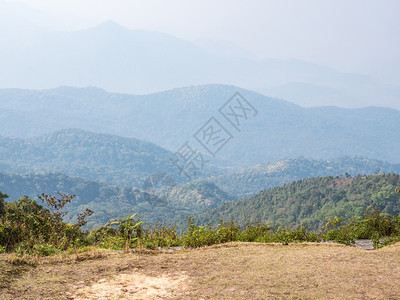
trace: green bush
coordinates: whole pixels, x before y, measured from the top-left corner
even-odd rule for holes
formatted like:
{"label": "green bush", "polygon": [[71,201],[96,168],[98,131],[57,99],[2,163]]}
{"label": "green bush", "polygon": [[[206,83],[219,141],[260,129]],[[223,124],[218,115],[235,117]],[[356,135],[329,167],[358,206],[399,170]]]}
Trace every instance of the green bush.
{"label": "green bush", "polygon": [[229,242],[236,241],[240,235],[240,226],[234,224],[233,219],[229,222],[225,222],[221,219],[216,230],[216,234],[217,242],[220,243],[224,243]]}
{"label": "green bush", "polygon": [[374,244],[375,248],[379,246],[394,242],[400,235],[400,216],[394,217],[382,212],[375,206],[365,209],[362,217],[356,217],[351,219],[344,223],[341,218],[336,217],[332,219],[329,219],[323,230],[323,238],[326,240],[330,240],[349,245],[354,244],[356,239],[372,239]]}
{"label": "green bush", "polygon": [[351,245],[355,244],[356,235],[352,226],[348,225],[344,225],[343,221],[341,217],[336,217],[332,218],[328,218],[328,222],[326,224],[323,229],[323,235],[322,235],[324,240],[330,240],[347,245]]}
{"label": "green bush", "polygon": [[59,193],[58,196],[43,195],[39,197],[47,208],[26,197],[21,198],[16,201],[7,203],[4,207],[4,211],[0,218],[0,252],[9,251],[15,251],[19,255],[30,254],[44,256],[54,255],[60,251],[71,249],[76,252],[88,246],[95,246],[111,249],[123,249],[127,251],[131,247],[143,246],[150,249],[156,249],[162,247],[183,246],[192,248],[235,241],[250,242],[271,242],[287,244],[301,242],[317,242],[321,240],[330,240],[349,245],[354,244],[356,239],[372,239],[376,248],[400,241],[400,216],[395,217],[380,211],[376,206],[365,209],[361,217],[355,217],[346,221],[339,217],[329,218],[322,231],[318,233],[308,230],[305,225],[298,228],[279,225],[276,229],[260,221],[247,223],[243,231],[234,221],[226,222],[221,219],[215,228],[211,223],[204,225],[197,225],[192,218],[188,217],[188,228],[182,235],[178,235],[176,227],[158,223],[154,225],[144,225],[135,214],[116,220],[111,220],[107,225],[94,229],[88,234],[80,229],[86,223],[86,219],[92,213],[89,209],[78,215],[78,223],[64,223],[63,218],[67,214],[63,210],[64,205],[70,202],[74,196]]}
{"label": "green bush", "polygon": [[94,245],[100,246],[107,241],[110,237],[114,237],[117,235],[117,231],[115,229],[108,226],[102,226],[91,230],[87,238],[89,242],[93,244]]}
{"label": "green bush", "polygon": [[0,245],[8,251],[12,251],[18,249],[23,250],[28,253],[37,253],[42,254],[52,253],[54,249],[64,250],[71,246],[77,246],[77,244],[85,244],[85,234],[80,228],[86,224],[86,218],[94,212],[88,210],[78,215],[78,222],[75,224],[66,224],[62,219],[68,214],[63,211],[64,206],[72,200],[76,196],[58,193],[56,197],[44,194],[39,197],[47,208],[45,208],[34,200],[27,197],[23,197],[13,202],[7,203],[5,207],[5,213],[0,218]]}
{"label": "green bush", "polygon": [[158,247],[168,247],[181,246],[182,244],[181,239],[177,233],[175,226],[168,226],[164,224],[156,223],[156,226],[148,225],[144,229],[143,234],[144,246],[148,245],[149,248],[154,249]]}
{"label": "green bush", "polygon": [[266,223],[265,224],[258,220],[258,221],[251,223],[247,223],[246,226],[245,230],[241,231],[239,235],[239,240],[245,242],[265,242],[266,236],[268,236],[271,231],[273,228]]}
{"label": "green bush", "polygon": [[5,199],[9,197],[8,196],[7,194],[3,194],[0,190],[0,216],[2,216],[5,212]]}
{"label": "green bush", "polygon": [[188,219],[188,227],[187,231],[182,235],[182,245],[186,247],[190,247],[194,248],[204,246],[216,244],[218,239],[215,231],[211,229],[211,224],[198,226],[196,225],[190,216]]}
{"label": "green bush", "polygon": [[36,245],[35,250],[35,252],[41,256],[49,256],[53,255],[57,253],[57,249],[54,245],[45,243],[43,244]]}

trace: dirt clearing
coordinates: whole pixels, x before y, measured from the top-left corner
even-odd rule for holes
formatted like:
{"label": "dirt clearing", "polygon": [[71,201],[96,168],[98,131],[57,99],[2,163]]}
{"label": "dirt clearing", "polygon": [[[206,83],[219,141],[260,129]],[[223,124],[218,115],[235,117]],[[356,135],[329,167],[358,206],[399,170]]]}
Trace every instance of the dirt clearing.
{"label": "dirt clearing", "polygon": [[[389,246],[379,250],[367,251],[358,248],[326,243],[319,244],[313,243],[282,245],[250,243],[231,243],[184,251],[177,251],[172,253],[124,254],[107,251],[102,252],[103,258],[72,263],[44,264],[9,273],[16,275],[0,288],[2,298],[9,299],[202,299],[279,299],[283,298],[302,299],[400,299],[400,244]],[[0,270],[6,267],[5,256],[0,256]]]}
{"label": "dirt clearing", "polygon": [[176,291],[182,292],[186,287],[187,277],[183,275],[178,277],[172,278],[165,275],[158,277],[152,276],[148,276],[138,273],[133,274],[121,274],[110,279],[102,279],[90,286],[78,290],[72,298],[79,300],[92,299],[121,299],[125,298],[132,299],[158,299],[173,298]]}

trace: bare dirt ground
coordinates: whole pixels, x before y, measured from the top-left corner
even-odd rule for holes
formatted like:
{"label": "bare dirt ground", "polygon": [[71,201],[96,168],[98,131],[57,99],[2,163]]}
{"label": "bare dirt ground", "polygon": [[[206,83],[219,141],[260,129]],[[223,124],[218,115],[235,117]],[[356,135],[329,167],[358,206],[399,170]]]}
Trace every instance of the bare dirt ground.
{"label": "bare dirt ground", "polygon": [[[92,285],[76,291],[75,295],[70,297],[74,299],[118,299],[124,298],[145,299],[157,299],[170,298],[176,296],[185,289],[187,288],[187,278],[184,273],[180,276],[170,276],[166,275],[158,276],[148,276],[140,273],[132,274],[121,274],[108,279],[102,279]],[[178,290],[178,294],[174,293]]]}
{"label": "bare dirt ground", "polygon": [[0,255],[0,299],[7,299],[328,299],[400,299],[400,243],[377,250],[367,251],[354,247],[326,243],[318,244],[310,243],[289,245],[248,243],[231,243],[171,253],[124,254],[103,250],[101,258],[75,262],[51,263],[44,262],[36,267],[26,266],[15,267],[6,262],[8,256]]}

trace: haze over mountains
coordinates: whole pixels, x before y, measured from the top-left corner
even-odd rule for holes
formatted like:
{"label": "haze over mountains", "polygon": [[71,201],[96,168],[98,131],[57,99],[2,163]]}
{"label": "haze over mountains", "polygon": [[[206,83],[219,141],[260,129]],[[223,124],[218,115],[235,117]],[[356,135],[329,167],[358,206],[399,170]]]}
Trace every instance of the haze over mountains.
{"label": "haze over mountains", "polygon": [[[263,163],[300,156],[317,159],[326,159],[344,156],[359,156],[383,160],[393,163],[399,163],[398,151],[400,147],[400,111],[386,108],[372,107],[357,109],[347,109],[331,107],[304,108],[285,101],[267,97],[257,93],[232,86],[214,85],[207,85],[173,90],[142,96],[109,93],[95,88],[63,88],[39,91],[5,89],[0,91],[0,120],[2,124],[0,128],[0,135],[25,137],[42,135],[57,130],[69,128],[80,128],[91,131],[108,133],[145,140],[175,152],[187,141],[206,155],[208,151],[193,137],[213,115],[233,137],[215,156],[219,159],[229,160],[231,165],[241,165]],[[246,120],[241,118],[239,131],[230,124],[218,111],[237,91],[257,110],[257,116],[250,112]]]}
{"label": "haze over mountains", "polygon": [[[220,42],[200,42],[196,44],[161,32],[128,29],[112,21],[108,21],[94,27],[77,31],[52,31],[45,29],[47,24],[53,24],[57,22],[32,11],[25,6],[2,2],[3,17],[0,23],[0,31],[3,37],[0,42],[0,88],[14,87],[18,88],[41,89],[54,88],[62,85],[82,87],[95,86],[109,91],[138,94],[145,94],[178,87],[207,84],[226,84],[259,91],[269,96],[283,98],[304,106],[334,105],[344,107],[364,107],[372,104],[382,106],[399,108],[400,86],[386,84],[366,75],[342,73],[333,69],[299,60],[259,59],[236,46]],[[17,19],[9,16],[19,12]]]}

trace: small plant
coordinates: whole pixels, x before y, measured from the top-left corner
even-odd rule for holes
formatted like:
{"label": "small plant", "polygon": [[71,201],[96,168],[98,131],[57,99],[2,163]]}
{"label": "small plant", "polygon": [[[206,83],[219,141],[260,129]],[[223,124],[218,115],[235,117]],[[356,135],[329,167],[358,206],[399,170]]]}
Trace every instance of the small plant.
{"label": "small plant", "polygon": [[43,243],[45,244],[41,244],[37,245],[36,244],[35,251],[39,256],[51,256],[56,254],[57,250],[55,246],[51,244]]}
{"label": "small plant", "polygon": [[114,225],[118,225],[118,230],[121,236],[125,241],[125,253],[129,253],[129,248],[132,242],[139,240],[142,231],[141,226],[144,222],[140,222],[139,220],[134,220],[135,216],[136,218],[137,213],[134,214],[130,216],[122,215],[124,219],[115,220],[109,224],[110,226]]}
{"label": "small plant", "polygon": [[111,227],[107,226],[102,226],[91,230],[87,238],[87,239],[91,244],[96,245],[100,247],[107,248],[111,248],[111,246],[110,246],[116,238],[118,233],[117,230]]}

